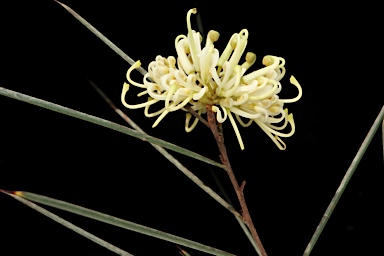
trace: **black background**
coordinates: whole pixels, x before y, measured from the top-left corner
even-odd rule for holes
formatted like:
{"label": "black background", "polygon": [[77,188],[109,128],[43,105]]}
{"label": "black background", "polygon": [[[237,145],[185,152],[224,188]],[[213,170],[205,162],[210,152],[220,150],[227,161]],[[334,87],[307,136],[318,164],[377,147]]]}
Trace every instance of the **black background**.
{"label": "black background", "polygon": [[[246,150],[241,151],[229,121],[224,124],[224,132],[231,162],[239,181],[246,180],[245,195],[256,227],[269,255],[301,255],[342,178],[383,104],[381,70],[378,61],[381,52],[377,35],[378,19],[374,14],[360,18],[365,11],[359,6],[349,6],[341,9],[312,2],[298,5],[248,1],[173,1],[64,1],[136,61],[140,58],[144,68],[158,55],[175,57],[174,40],[177,35],[187,33],[185,18],[188,9],[198,6],[206,34],[211,28],[220,32],[220,39],[215,45],[221,53],[232,34],[246,27],[250,33],[247,48],[258,56],[256,68],[261,67],[261,58],[268,54],[286,58],[287,75],[282,82],[281,98],[295,97],[297,90],[289,82],[290,75],[294,75],[303,87],[303,97],[299,102],[286,105],[295,118],[296,132],[293,137],[285,139],[287,150],[279,151],[266,135],[255,125],[240,129]],[[145,142],[96,125],[1,96],[0,101],[0,188],[34,192],[77,204],[225,250],[238,255],[256,255],[234,218]],[[119,99],[128,64],[90,32],[54,1],[11,1],[2,6],[0,56],[1,69],[0,86],[65,106],[121,124],[126,125],[96,93],[87,81],[87,77],[99,85],[112,100],[149,134],[187,148],[218,161],[218,151],[210,131],[200,124],[188,135],[184,130],[184,113],[180,111],[170,114],[155,129],[150,128],[156,119],[145,118],[142,110],[125,110]],[[383,220],[383,156],[380,131],[374,138],[311,255],[363,255],[376,254],[381,251]],[[108,251],[50,220],[5,195],[0,195],[1,255],[114,255]],[[56,210],[49,209],[68,220],[135,255],[178,255],[178,250],[173,244]],[[219,191],[210,171],[215,172],[234,202],[236,198],[225,172],[176,153],[176,157],[215,191]],[[127,99],[134,103],[137,91],[131,90]],[[205,255],[201,252],[185,249],[193,255]],[[138,73],[133,76],[139,82],[142,76]]]}

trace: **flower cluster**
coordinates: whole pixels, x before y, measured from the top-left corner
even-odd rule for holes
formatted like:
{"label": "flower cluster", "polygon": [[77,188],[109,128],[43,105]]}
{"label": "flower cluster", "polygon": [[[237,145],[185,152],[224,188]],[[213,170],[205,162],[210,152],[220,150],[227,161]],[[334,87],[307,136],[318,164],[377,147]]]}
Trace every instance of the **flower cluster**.
{"label": "flower cluster", "polygon": [[[290,103],[299,100],[302,95],[302,89],[296,79],[292,76],[289,81],[298,88],[298,96],[292,99],[280,99],[278,94],[281,90],[281,80],[285,74],[285,59],[268,55],[263,58],[262,62],[265,67],[248,74],[244,75],[247,70],[253,65],[256,59],[256,55],[250,52],[246,53],[245,62],[240,65],[239,61],[244,52],[248,37],[248,31],[244,29],[232,36],[222,54],[214,47],[214,42],[218,40],[220,34],[215,31],[209,31],[204,48],[201,44],[202,39],[200,34],[191,29],[190,16],[196,13],[196,9],[191,9],[187,14],[187,21],[188,35],[179,35],[175,40],[175,46],[177,54],[177,59],[172,56],[165,58],[159,55],[148,67],[148,72],[144,77],[142,84],[134,81],[130,78],[130,73],[141,65],[140,60],[131,66],[127,73],[127,79],[129,83],[124,83],[121,99],[124,106],[131,109],[144,108],[145,116],[150,117],[159,116],[153,125],[154,128],[169,113],[180,109],[184,110],[187,105],[200,115],[206,113],[206,105],[211,106],[212,111],[216,113],[217,122],[222,123],[228,118],[232,125],[242,150],[244,145],[235,120],[242,126],[247,127],[254,122],[264,131],[281,150],[286,148],[285,144],[279,137],[290,137],[296,132],[292,114],[288,114],[288,110],[283,108],[284,103]],[[125,96],[129,88],[129,84],[146,89],[137,96],[149,95],[148,101],[140,104],[130,105],[125,102]],[[186,113],[185,131],[191,132],[199,121],[196,117],[190,126],[191,114]],[[152,113],[149,112],[149,107],[158,102],[164,104],[163,108]],[[280,132],[290,123],[291,130],[288,134]],[[277,123],[283,123],[276,127]],[[249,120],[245,123],[243,119]]]}

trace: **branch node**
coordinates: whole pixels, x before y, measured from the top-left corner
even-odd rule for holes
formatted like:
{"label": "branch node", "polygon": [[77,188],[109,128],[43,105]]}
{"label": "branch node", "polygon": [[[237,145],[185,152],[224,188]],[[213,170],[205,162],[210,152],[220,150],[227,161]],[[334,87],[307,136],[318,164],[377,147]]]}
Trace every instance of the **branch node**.
{"label": "branch node", "polygon": [[243,191],[246,184],[246,183],[245,179],[241,184],[240,189],[240,190],[243,195]]}

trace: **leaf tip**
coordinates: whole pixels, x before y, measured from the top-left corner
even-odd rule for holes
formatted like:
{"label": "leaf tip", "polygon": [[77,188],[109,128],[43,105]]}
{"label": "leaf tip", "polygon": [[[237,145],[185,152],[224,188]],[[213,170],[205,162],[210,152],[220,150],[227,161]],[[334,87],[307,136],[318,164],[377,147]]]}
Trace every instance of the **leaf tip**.
{"label": "leaf tip", "polygon": [[53,0],[56,2],[66,9],[69,10],[70,8],[66,5],[60,2],[61,1]]}
{"label": "leaf tip", "polygon": [[21,191],[13,191],[12,194],[14,194],[14,195],[22,197],[23,196],[23,192]]}
{"label": "leaf tip", "polygon": [[10,195],[14,195],[22,197],[24,196],[24,193],[21,191],[13,191],[0,189],[0,192]]}

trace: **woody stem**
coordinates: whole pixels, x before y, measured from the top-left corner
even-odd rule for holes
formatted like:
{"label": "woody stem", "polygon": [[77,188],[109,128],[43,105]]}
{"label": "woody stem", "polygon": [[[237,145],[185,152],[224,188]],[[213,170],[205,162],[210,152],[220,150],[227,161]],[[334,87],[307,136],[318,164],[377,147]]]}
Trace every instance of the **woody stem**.
{"label": "woody stem", "polygon": [[208,105],[206,107],[207,111],[207,115],[209,127],[211,130],[217,143],[220,153],[220,158],[222,162],[225,166],[231,182],[234,188],[240,204],[242,212],[243,221],[249,229],[259,249],[262,256],[268,256],[264,248],[255,228],[246,203],[243,191],[245,183],[242,184],[242,186],[239,186],[233,171],[230,164],[222,133],[219,133],[216,120],[215,115],[212,110],[212,106]]}

